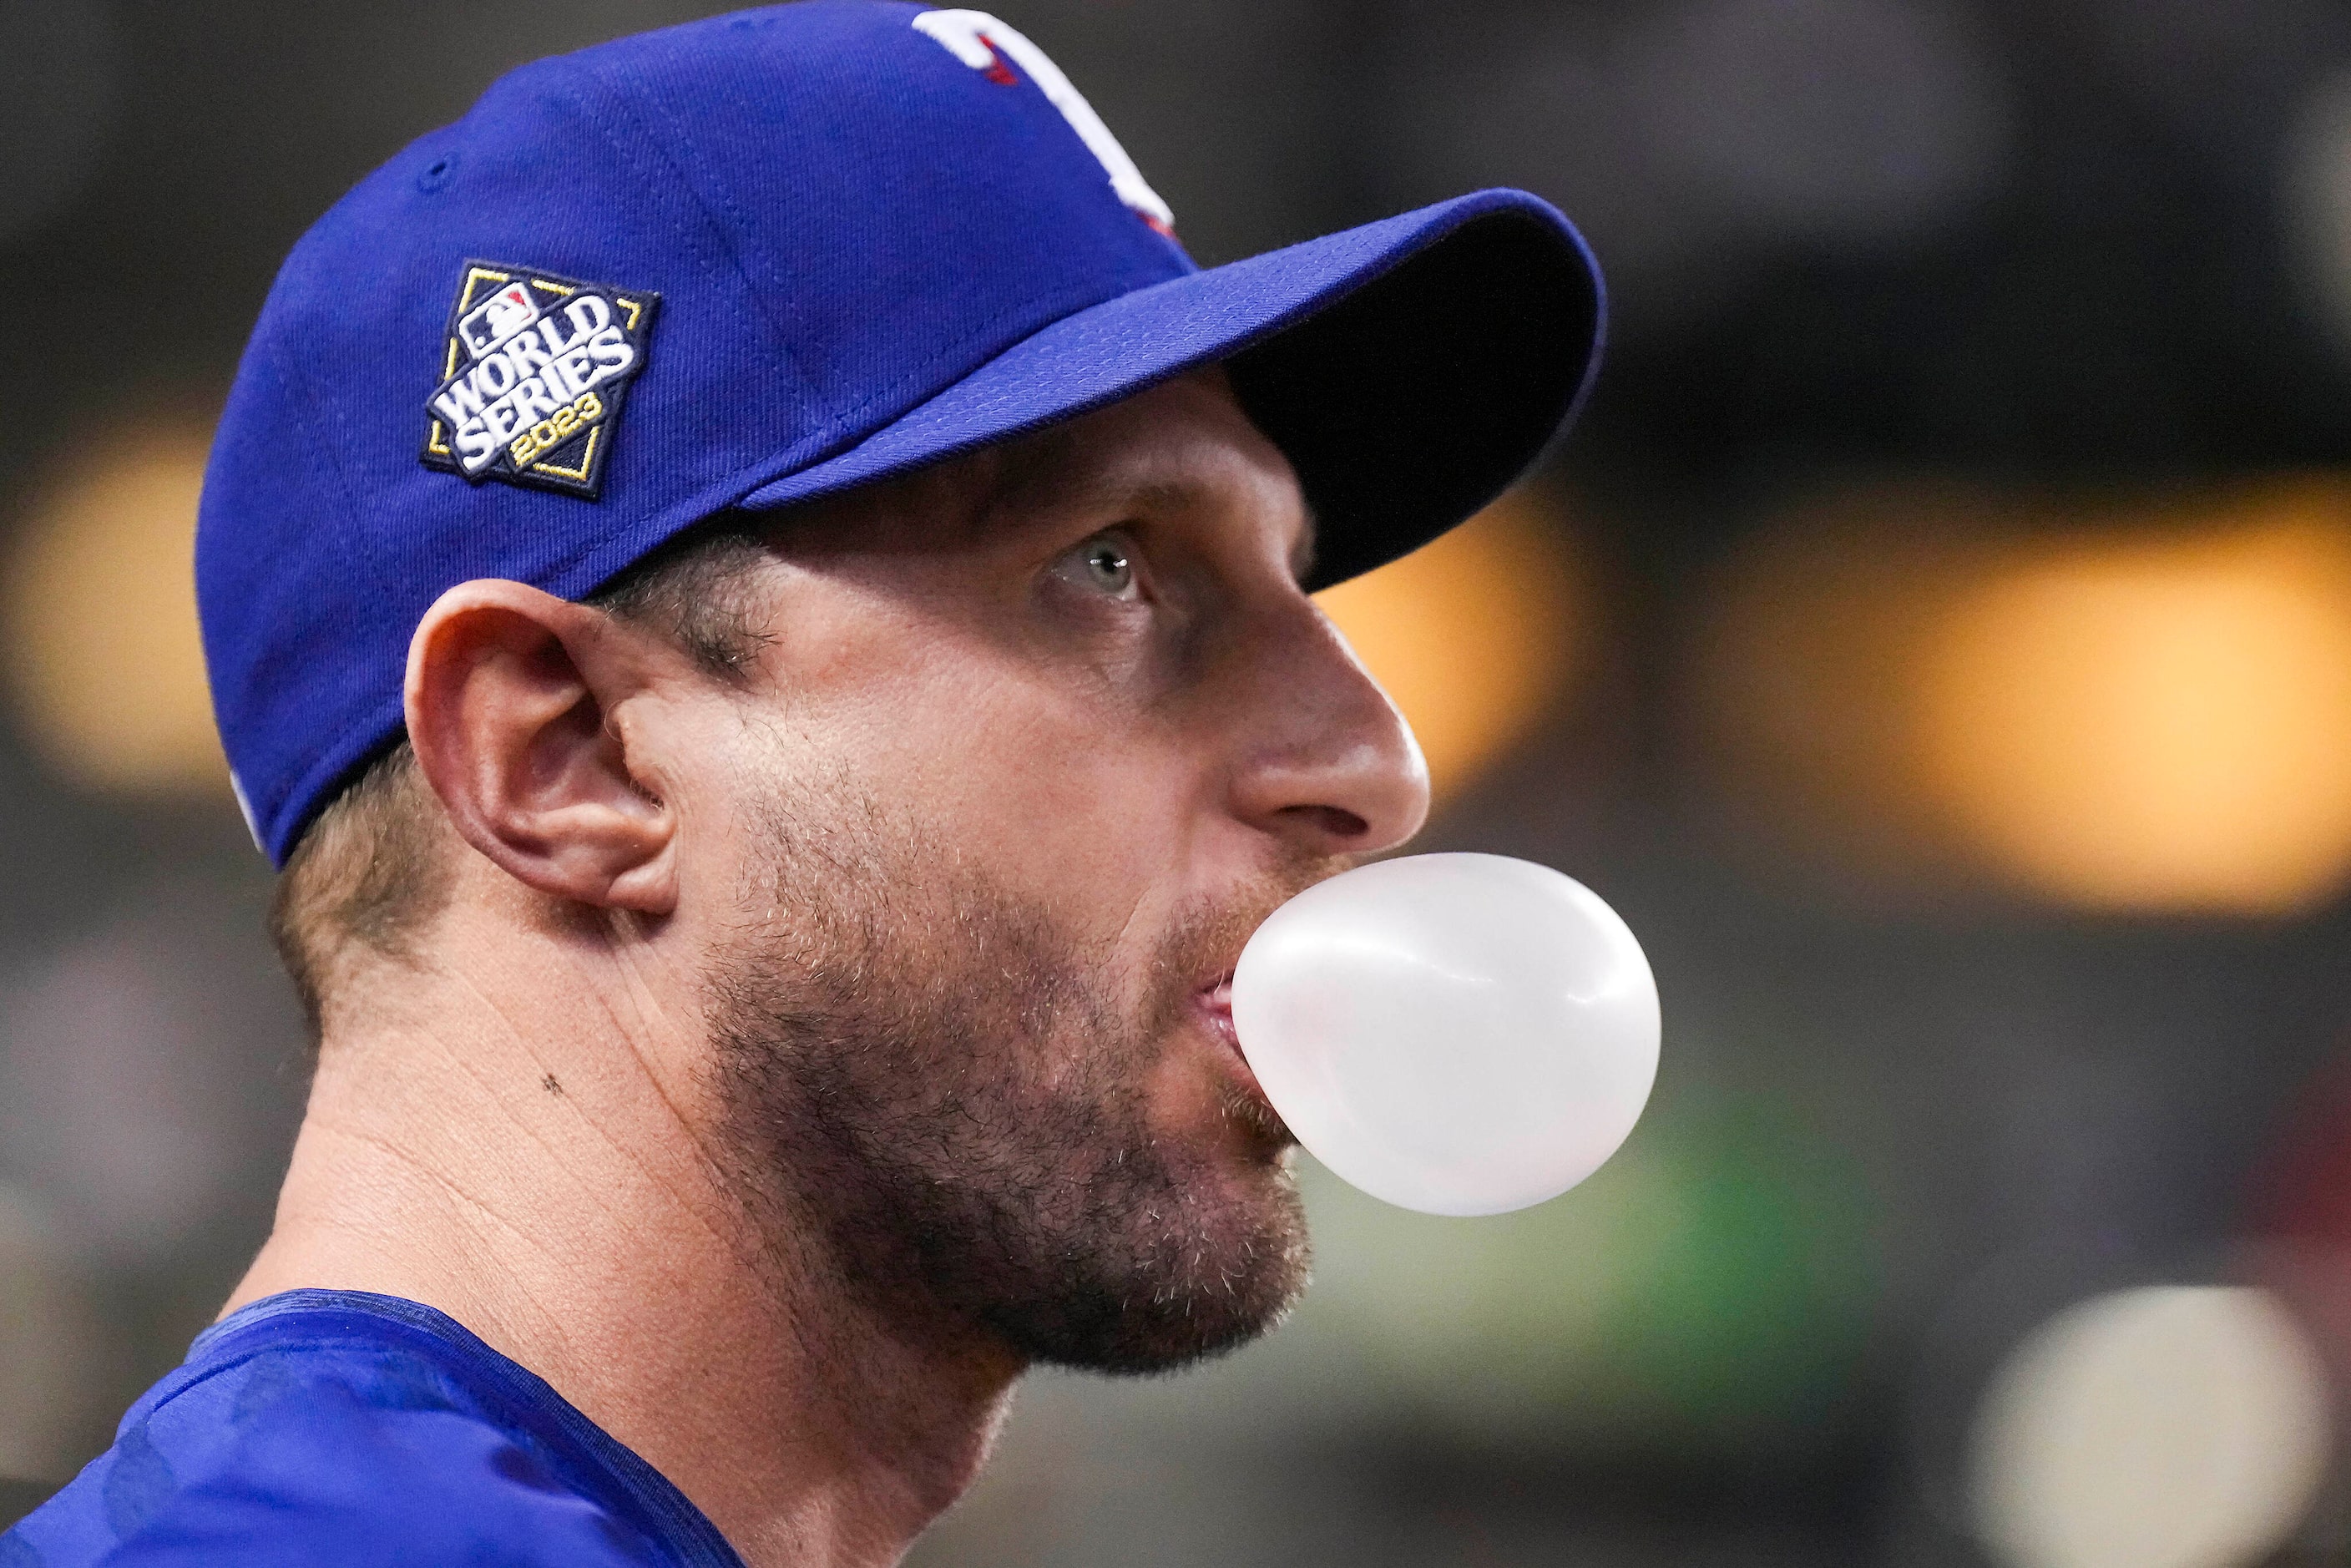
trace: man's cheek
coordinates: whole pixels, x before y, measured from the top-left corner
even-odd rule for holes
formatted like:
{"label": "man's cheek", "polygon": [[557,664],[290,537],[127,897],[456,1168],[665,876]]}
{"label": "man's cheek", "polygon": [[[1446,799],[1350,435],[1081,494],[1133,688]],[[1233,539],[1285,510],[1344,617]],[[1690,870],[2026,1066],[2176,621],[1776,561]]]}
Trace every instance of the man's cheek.
{"label": "man's cheek", "polygon": [[1009,722],[991,727],[973,726],[967,716],[961,727],[971,741],[923,768],[925,799],[940,822],[963,841],[1001,862],[1029,862],[1051,878],[1115,887],[1153,868],[1165,868],[1183,829],[1178,792],[1167,787],[1166,770],[1153,767],[1145,746],[1105,746],[1094,736],[1073,737],[1050,727]]}

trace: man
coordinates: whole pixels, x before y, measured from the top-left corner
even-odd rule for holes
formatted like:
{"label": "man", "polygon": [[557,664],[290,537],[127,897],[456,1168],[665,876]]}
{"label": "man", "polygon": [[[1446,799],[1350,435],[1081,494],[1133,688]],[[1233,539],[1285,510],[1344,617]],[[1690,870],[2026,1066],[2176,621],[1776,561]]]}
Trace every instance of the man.
{"label": "man", "polygon": [[304,237],[267,301],[223,421],[201,517],[197,575],[220,727],[256,838],[282,868],[277,936],[319,1025],[318,1074],[271,1237],[221,1320],[126,1417],[115,1448],[0,1544],[0,1563],[887,1563],[974,1479],[1021,1370],[1037,1361],[1127,1374],[1182,1365],[1262,1333],[1303,1287],[1308,1254],[1281,1127],[1234,1048],[1225,984],[1255,923],[1301,885],[1410,836],[1426,810],[1426,779],[1408,731],[1306,595],[1441,532],[1508,484],[1568,415],[1596,346],[1597,278],[1564,220],[1531,196],[1492,192],[1206,273],[1183,256],[1165,207],[1050,59],[982,14],[827,0],[720,18],[528,67],[370,178]]}

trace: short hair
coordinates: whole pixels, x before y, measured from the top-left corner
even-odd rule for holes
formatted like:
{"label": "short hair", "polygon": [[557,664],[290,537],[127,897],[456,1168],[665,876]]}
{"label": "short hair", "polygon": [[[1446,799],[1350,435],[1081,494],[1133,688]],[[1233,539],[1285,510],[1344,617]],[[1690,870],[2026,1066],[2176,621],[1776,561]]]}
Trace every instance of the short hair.
{"label": "short hair", "polygon": [[[417,936],[445,906],[454,884],[454,836],[403,733],[360,768],[301,834],[279,877],[270,915],[270,934],[308,1015],[314,1045],[322,1034],[327,1006],[355,962],[370,957],[413,965]],[[637,563],[583,601],[666,637],[713,678],[739,685],[746,679],[766,641],[753,580],[773,524],[743,512],[721,515]]]}

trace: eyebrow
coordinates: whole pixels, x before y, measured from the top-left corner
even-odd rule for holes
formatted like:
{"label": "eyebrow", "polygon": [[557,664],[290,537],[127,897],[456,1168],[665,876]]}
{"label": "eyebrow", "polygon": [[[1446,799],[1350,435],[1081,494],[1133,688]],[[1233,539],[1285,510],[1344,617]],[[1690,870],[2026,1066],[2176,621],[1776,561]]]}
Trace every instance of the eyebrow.
{"label": "eyebrow", "polygon": [[[1189,480],[1146,480],[1125,490],[1124,497],[1144,509],[1176,510],[1205,503],[1213,497],[1209,487]],[[1311,572],[1316,559],[1318,540],[1318,517],[1301,494],[1300,529],[1289,553],[1292,576],[1302,584]],[[1117,486],[1103,486],[1105,493]]]}
{"label": "eyebrow", "polygon": [[[1065,468],[1048,467],[1019,478],[999,491],[998,501],[1017,497],[1016,504],[1048,509],[1100,506],[1107,509],[1130,506],[1141,510],[1178,511],[1206,504],[1215,498],[1211,487],[1193,480],[1179,478],[1146,479],[1130,484],[1099,475],[1072,477]],[[1309,578],[1317,559],[1318,517],[1302,497],[1299,532],[1288,554],[1293,577],[1301,583]]]}

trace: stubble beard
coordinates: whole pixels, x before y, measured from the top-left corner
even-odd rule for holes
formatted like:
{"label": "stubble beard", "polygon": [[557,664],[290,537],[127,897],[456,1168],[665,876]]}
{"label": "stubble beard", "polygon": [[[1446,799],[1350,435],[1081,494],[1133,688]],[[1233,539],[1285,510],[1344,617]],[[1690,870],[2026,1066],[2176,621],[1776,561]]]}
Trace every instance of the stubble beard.
{"label": "stubble beard", "polygon": [[747,1203],[781,1246],[813,1232],[832,1274],[868,1311],[904,1321],[970,1325],[1027,1360],[1119,1375],[1168,1371],[1246,1343],[1279,1322],[1305,1286],[1310,1260],[1303,1211],[1286,1161],[1290,1134],[1262,1102],[1233,1086],[1218,1092],[1223,1136],[1163,1139],[1150,1126],[1145,1087],[1162,1051],[1191,1048],[1184,1024],[1204,967],[1222,961],[1281,898],[1323,873],[1302,865],[1222,904],[1180,917],[1159,946],[1144,1002],[1122,999],[1107,956],[866,799],[770,803],[760,823],[740,926],[705,980],[727,1156]]}

